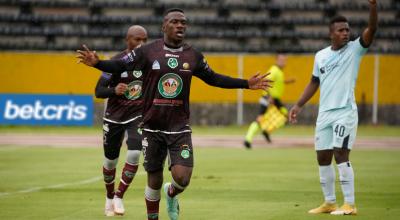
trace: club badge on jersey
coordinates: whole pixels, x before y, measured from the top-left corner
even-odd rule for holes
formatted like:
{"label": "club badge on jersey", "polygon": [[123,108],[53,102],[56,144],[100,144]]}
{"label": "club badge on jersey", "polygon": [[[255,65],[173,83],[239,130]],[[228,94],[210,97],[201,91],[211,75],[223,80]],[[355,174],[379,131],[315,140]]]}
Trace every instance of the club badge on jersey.
{"label": "club badge on jersey", "polygon": [[181,93],[183,85],[183,81],[180,76],[174,73],[168,73],[163,76],[160,79],[158,83],[158,90],[161,95],[165,98],[174,98],[178,96]]}
{"label": "club badge on jersey", "polygon": [[177,59],[175,58],[169,58],[167,64],[171,69],[172,69],[176,68],[179,64]]}

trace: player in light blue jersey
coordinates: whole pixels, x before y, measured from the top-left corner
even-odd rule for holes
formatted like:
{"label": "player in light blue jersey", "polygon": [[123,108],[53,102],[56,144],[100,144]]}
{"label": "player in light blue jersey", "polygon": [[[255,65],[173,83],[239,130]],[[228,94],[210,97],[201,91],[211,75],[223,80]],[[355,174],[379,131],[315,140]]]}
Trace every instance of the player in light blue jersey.
{"label": "player in light blue jersey", "polygon": [[[354,91],[361,59],[374,39],[374,35],[377,29],[377,13],[376,0],[369,0],[370,9],[368,27],[363,31],[362,35],[353,41],[349,41],[350,33],[349,25],[347,19],[342,16],[338,16],[332,19],[329,26],[331,45],[317,52],[315,56],[312,78],[299,100],[292,108],[289,113],[289,121],[293,123],[297,122],[297,117],[301,109],[320,87],[320,95],[318,119],[316,123],[315,142],[315,146],[319,168],[320,181],[325,200],[324,204],[314,209],[312,209],[308,212],[313,214],[324,213],[330,213],[336,215],[354,215],[358,212],[355,206],[354,187],[354,174],[352,166],[349,160],[349,155],[356,136],[358,121],[357,107],[355,102]],[[331,163],[334,156],[338,169],[340,182],[344,199],[344,204],[340,208],[336,205],[335,184],[335,170]]]}

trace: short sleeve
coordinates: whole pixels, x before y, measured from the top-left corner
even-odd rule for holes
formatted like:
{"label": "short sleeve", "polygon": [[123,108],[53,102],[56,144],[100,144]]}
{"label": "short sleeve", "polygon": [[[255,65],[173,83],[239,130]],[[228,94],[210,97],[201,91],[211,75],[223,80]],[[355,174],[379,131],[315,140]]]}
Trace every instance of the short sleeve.
{"label": "short sleeve", "polygon": [[314,59],[314,62],[312,75],[315,77],[320,78],[320,71],[318,67],[317,56],[317,54]]}
{"label": "short sleeve", "polygon": [[363,41],[361,37],[358,37],[357,39],[353,41],[353,49],[357,54],[361,56],[365,54],[368,50],[368,48]]}

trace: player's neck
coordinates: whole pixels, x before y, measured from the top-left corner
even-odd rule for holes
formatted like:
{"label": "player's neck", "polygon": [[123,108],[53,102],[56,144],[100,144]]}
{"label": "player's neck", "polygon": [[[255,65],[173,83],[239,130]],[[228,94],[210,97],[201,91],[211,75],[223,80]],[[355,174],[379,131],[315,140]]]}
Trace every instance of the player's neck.
{"label": "player's neck", "polygon": [[336,51],[340,50],[341,49],[347,45],[345,44],[341,45],[337,45],[336,43],[336,45],[332,43],[331,46],[331,50]]}
{"label": "player's neck", "polygon": [[177,49],[183,46],[183,41],[173,41],[166,38],[164,38],[164,42],[165,46],[166,46],[173,49]]}

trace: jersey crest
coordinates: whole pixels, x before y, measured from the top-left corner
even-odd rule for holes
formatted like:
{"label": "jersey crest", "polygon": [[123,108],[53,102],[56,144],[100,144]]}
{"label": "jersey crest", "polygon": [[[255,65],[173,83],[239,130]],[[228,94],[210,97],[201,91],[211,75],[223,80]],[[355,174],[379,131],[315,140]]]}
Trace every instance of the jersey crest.
{"label": "jersey crest", "polygon": [[174,73],[168,73],[161,77],[158,83],[158,90],[161,95],[165,98],[174,98],[179,95],[182,90],[183,84],[183,82],[180,76]]}
{"label": "jersey crest", "polygon": [[132,82],[128,84],[128,89],[124,94],[127,99],[134,100],[138,99],[141,96],[142,92],[142,81],[136,80],[137,81],[132,81]]}
{"label": "jersey crest", "polygon": [[173,69],[177,67],[178,66],[178,62],[176,58],[169,58],[167,64],[169,67]]}

